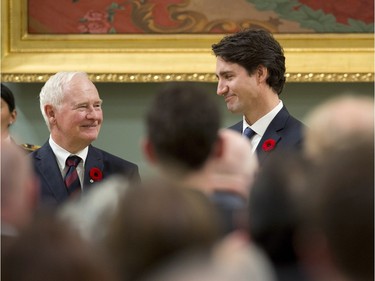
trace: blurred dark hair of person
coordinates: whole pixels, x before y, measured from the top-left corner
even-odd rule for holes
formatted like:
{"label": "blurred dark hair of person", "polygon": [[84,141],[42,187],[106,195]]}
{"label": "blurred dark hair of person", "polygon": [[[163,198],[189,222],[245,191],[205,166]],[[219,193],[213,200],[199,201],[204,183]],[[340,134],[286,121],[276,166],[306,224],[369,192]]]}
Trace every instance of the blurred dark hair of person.
{"label": "blurred dark hair of person", "polygon": [[306,267],[315,280],[323,281],[328,280],[351,280],[370,281],[374,280],[374,141],[366,136],[358,136],[353,139],[348,139],[345,148],[327,153],[309,176],[308,200],[306,206],[308,216],[299,240],[299,251]]}
{"label": "blurred dark hair of person", "polygon": [[123,280],[136,280],[157,269],[177,257],[192,253],[204,256],[208,254],[212,247],[219,237],[218,225],[216,213],[208,198],[202,193],[194,189],[180,188],[158,180],[147,181],[140,186],[127,190],[124,197],[121,201],[119,210],[113,221],[108,237],[109,253],[113,258]]}
{"label": "blurred dark hair of person", "polygon": [[295,240],[300,228],[301,224],[304,219],[304,212],[302,206],[306,200],[305,194],[306,190],[306,173],[311,165],[300,153],[282,152],[277,153],[272,159],[272,161],[267,161],[261,171],[257,176],[254,184],[251,190],[249,200],[249,219],[250,239],[266,253],[275,268],[278,281],[292,281],[296,280],[300,281],[309,280],[307,275],[301,265],[296,251]]}
{"label": "blurred dark hair of person", "polygon": [[3,253],[2,260],[2,269],[1,276],[3,281],[40,281],[45,280],[64,281],[68,280],[73,281],[98,281],[109,280],[114,281],[118,280],[113,269],[103,255],[94,248],[90,247],[81,239],[77,233],[70,228],[68,224],[56,219],[53,215],[44,215],[39,217],[25,231],[21,233],[16,242]]}
{"label": "blurred dark hair of person", "polygon": [[39,189],[38,181],[33,172],[31,161],[25,154],[23,150],[13,142],[1,141],[1,243],[2,249],[8,246],[8,244],[13,242],[14,238],[18,235],[20,231],[31,223],[35,214],[37,208]]}

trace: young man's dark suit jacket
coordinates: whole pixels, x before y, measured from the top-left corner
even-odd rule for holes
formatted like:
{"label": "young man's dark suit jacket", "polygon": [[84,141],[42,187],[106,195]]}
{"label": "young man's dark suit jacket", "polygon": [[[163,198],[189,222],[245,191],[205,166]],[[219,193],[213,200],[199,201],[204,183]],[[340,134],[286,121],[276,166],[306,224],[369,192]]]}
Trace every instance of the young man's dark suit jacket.
{"label": "young man's dark suit jacket", "polygon": [[[40,182],[41,205],[52,206],[57,205],[68,199],[68,195],[56,158],[48,141],[41,147],[41,148],[30,154],[36,174],[39,178]],[[137,165],[101,150],[91,145],[89,147],[85,165],[83,192],[86,192],[95,185],[95,182],[90,184],[90,170],[95,167],[99,169],[102,173],[103,179],[114,174],[122,174],[133,183],[138,183],[140,180],[139,170]]]}
{"label": "young man's dark suit jacket", "polygon": [[[290,115],[285,106],[283,107],[271,122],[267,128],[256,149],[257,154],[259,162],[261,166],[268,157],[270,155],[275,151],[278,151],[282,149],[295,149],[299,150],[302,148],[303,136],[305,128],[304,124]],[[276,141],[276,145],[275,148],[269,151],[264,151],[262,148],[263,143],[268,139],[272,139]],[[239,122],[229,128],[237,131],[242,134],[243,125],[243,121]]]}

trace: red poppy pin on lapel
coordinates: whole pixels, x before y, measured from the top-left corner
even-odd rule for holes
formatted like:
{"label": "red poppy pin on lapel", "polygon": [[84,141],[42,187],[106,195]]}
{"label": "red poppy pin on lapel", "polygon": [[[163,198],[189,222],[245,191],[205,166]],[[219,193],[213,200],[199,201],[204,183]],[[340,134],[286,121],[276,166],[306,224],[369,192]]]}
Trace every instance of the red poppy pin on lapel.
{"label": "red poppy pin on lapel", "polygon": [[94,168],[91,168],[89,173],[90,177],[90,183],[96,182],[97,181],[101,181],[103,177],[102,171],[98,168],[96,167],[92,167]]}
{"label": "red poppy pin on lapel", "polygon": [[263,151],[268,152],[274,149],[276,145],[276,141],[273,139],[268,139],[266,140],[265,140],[262,146]]}

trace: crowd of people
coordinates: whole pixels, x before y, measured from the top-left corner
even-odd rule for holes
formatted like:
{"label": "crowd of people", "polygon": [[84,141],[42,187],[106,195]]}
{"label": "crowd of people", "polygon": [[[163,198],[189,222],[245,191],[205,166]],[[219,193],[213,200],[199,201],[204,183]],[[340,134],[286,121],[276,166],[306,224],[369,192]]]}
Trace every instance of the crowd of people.
{"label": "crowd of people", "polygon": [[60,72],[50,77],[40,91],[40,109],[50,134],[46,143],[27,152],[11,138],[8,128],[16,119],[15,101],[10,90],[2,85],[1,194],[1,280],[33,281],[42,280],[185,281],[201,280],[210,281],[365,281],[374,279],[374,106],[372,98],[347,94],[325,102],[312,110],[303,122],[291,116],[280,98],[285,82],[285,59],[282,47],[266,30],[247,29],[227,36],[211,47],[216,58],[217,95],[223,97],[229,111],[241,115],[242,121],[223,129],[221,112],[214,96],[192,82],[170,82],[156,94],[144,117],[145,135],[139,148],[155,172],[141,179],[138,165],[93,146],[92,142],[98,137],[103,120],[102,101],[95,86],[84,72]]}

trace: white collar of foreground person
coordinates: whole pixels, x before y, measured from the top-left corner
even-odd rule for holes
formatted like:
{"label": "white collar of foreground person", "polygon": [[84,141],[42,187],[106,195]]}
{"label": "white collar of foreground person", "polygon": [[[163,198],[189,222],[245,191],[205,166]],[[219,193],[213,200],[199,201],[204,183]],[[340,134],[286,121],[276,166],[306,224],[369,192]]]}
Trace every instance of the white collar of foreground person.
{"label": "white collar of foreground person", "polygon": [[58,213],[58,216],[62,219],[69,222],[75,229],[77,229],[83,239],[90,242],[95,243],[102,241],[106,236],[109,224],[119,205],[119,202],[124,195],[130,184],[128,180],[122,176],[118,175],[113,175],[110,177],[105,179],[98,184],[98,188],[93,189],[84,196],[78,197],[63,204]]}

